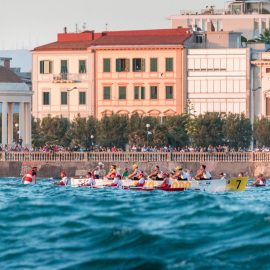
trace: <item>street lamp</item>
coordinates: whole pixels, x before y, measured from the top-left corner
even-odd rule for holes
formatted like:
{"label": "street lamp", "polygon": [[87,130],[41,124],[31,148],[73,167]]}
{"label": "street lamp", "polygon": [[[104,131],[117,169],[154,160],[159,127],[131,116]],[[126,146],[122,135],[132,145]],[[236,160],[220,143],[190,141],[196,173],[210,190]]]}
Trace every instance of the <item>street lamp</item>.
{"label": "street lamp", "polygon": [[76,87],[74,87],[70,89],[67,89],[67,97],[68,101],[67,99],[68,107],[68,117],[70,121],[70,92],[72,92],[74,90],[79,89]]}
{"label": "street lamp", "polygon": [[15,123],[16,133],[16,144],[18,144],[19,136],[19,124],[17,123]]}
{"label": "street lamp", "polygon": [[152,133],[149,132],[150,124],[148,123],[146,124],[147,134],[147,146],[148,148],[149,135]]}
{"label": "street lamp", "polygon": [[94,135],[92,135],[90,136],[91,140],[92,150],[93,148],[94,143],[93,145],[93,143]]}

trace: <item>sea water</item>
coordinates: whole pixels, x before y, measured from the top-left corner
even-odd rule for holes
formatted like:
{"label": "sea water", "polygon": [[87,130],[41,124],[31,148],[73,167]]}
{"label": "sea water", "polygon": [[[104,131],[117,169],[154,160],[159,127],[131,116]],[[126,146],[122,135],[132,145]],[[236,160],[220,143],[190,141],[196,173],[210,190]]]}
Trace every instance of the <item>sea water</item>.
{"label": "sea water", "polygon": [[63,187],[53,186],[53,181],[44,179],[38,181],[37,185],[22,186],[19,179],[3,178],[0,183],[0,269],[102,269],[148,269],[152,270],[171,269],[270,269],[270,188],[253,188],[237,193],[209,193],[197,191],[189,191],[172,193],[160,191],[149,192],[122,190],[109,188],[101,189]]}

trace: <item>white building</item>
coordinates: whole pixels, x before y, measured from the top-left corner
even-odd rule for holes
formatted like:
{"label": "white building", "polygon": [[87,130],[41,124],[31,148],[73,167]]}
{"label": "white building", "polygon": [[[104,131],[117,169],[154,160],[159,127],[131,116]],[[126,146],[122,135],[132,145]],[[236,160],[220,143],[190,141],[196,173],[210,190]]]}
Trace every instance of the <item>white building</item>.
{"label": "white building", "polygon": [[244,37],[248,39],[252,39],[259,36],[266,29],[270,29],[270,1],[266,0],[254,1],[255,0],[241,1],[235,0],[230,2],[226,8],[222,9],[215,9],[214,6],[208,6],[203,10],[199,11],[189,10],[182,10],[179,14],[172,16],[168,18],[171,22],[173,28],[182,27],[184,28],[189,27],[195,30],[199,30],[200,29],[204,31],[207,29],[207,22],[212,21],[216,30],[219,31],[231,31],[242,32]]}
{"label": "white building", "polygon": [[187,97],[189,105],[192,109],[194,114],[202,114],[206,112],[237,113],[244,113],[249,116],[250,79],[250,50],[241,48],[234,48],[230,49],[187,49]]}

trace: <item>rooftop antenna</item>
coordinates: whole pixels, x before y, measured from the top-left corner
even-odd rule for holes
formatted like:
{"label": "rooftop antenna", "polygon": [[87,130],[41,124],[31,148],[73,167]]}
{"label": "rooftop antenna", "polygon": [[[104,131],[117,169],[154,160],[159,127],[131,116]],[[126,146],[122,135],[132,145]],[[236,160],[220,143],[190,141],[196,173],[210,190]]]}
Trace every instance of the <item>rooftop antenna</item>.
{"label": "rooftop antenna", "polygon": [[87,26],[86,22],[83,22],[82,28],[84,32],[86,30]]}
{"label": "rooftop antenna", "polygon": [[107,33],[108,29],[108,23],[106,23],[105,26],[105,30]]}
{"label": "rooftop antenna", "polygon": [[76,24],[75,27],[75,32],[78,33],[78,24]]}

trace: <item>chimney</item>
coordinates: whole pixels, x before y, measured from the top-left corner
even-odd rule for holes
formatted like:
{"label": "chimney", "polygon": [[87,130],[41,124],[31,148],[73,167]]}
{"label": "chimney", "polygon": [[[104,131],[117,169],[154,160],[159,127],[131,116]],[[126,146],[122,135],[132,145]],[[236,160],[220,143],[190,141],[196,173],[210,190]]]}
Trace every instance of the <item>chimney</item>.
{"label": "chimney", "polygon": [[64,27],[64,33],[67,34],[67,27]]}
{"label": "chimney", "polygon": [[5,60],[4,58],[4,66],[6,69],[10,69],[10,61],[11,59],[10,58],[6,58]]}
{"label": "chimney", "polygon": [[215,28],[211,19],[208,23],[207,21],[207,32],[215,32]]}

